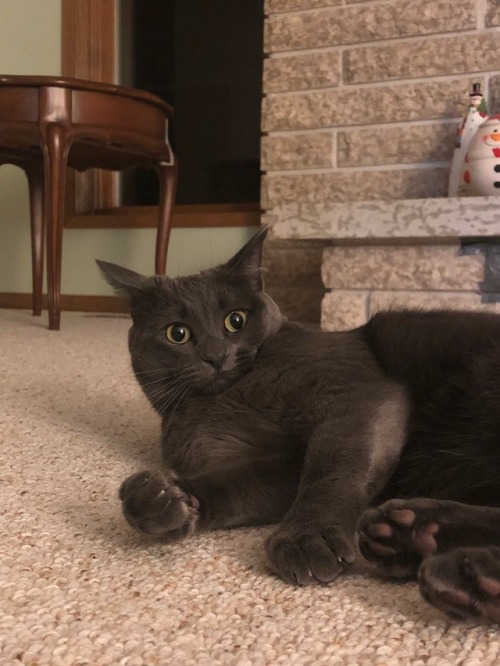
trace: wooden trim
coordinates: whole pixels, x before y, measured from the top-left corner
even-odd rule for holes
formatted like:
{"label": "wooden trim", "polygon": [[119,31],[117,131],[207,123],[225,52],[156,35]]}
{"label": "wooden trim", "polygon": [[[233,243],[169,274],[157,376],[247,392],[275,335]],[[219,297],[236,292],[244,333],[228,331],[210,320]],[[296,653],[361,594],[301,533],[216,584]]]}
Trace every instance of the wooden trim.
{"label": "wooden trim", "polygon": [[62,0],[62,75],[106,83],[115,83],[115,0]]}
{"label": "wooden trim", "polygon": [[[117,298],[113,296],[75,295],[61,295],[61,309],[67,311],[97,312],[116,313],[123,313],[127,312],[126,306]],[[21,293],[0,293],[0,308],[32,310],[32,298],[31,294]],[[44,295],[42,301],[42,306],[43,312],[47,310],[48,304],[46,295]]]}
{"label": "wooden trim", "polygon": [[[174,207],[172,219],[172,227],[178,228],[259,226],[261,221],[261,212],[259,204],[211,204],[207,205],[178,205]],[[116,208],[99,211],[93,215],[75,215],[65,223],[68,228],[156,228],[158,223],[158,206],[145,206],[143,207],[130,207]]]}
{"label": "wooden trim", "polygon": [[[115,0],[61,0],[62,18],[62,76],[106,83],[115,83]],[[110,208],[118,203],[115,173],[98,169],[92,169],[82,173],[75,173],[73,178],[69,179],[67,198],[70,203],[67,209],[67,216],[71,218],[75,211],[79,213],[92,212],[101,208]]]}

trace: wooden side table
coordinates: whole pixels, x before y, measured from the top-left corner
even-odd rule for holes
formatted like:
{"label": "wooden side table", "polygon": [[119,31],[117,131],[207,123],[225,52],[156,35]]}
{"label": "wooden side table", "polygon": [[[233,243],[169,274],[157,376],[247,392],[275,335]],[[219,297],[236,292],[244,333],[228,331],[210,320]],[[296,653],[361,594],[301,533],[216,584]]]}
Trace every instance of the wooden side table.
{"label": "wooden side table", "polygon": [[135,166],[153,169],[157,172],[160,185],[160,199],[156,246],[155,269],[158,274],[164,274],[170,231],[170,225],[177,178],[176,160],[168,141],[168,122],[173,116],[173,109],[158,97],[146,92],[118,86],[68,78],[19,76],[0,76],[0,164],[11,163],[20,166],[27,174],[30,192],[33,280],[33,314],[41,314],[44,234],[46,251],[49,328],[57,331],[60,326],[60,301],[63,223],[64,219],[66,172],[68,166],[81,171],[94,167],[113,170],[121,170]]}

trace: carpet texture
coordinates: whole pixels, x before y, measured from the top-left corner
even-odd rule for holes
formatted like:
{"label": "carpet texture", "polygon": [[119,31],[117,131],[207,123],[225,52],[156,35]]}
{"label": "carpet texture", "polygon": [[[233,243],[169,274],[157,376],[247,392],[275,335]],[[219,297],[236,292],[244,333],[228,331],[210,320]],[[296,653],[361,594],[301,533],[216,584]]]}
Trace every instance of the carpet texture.
{"label": "carpet texture", "polygon": [[128,319],[64,313],[61,332],[48,332],[45,322],[26,313],[0,309],[0,666],[26,664],[41,666],[121,665],[126,666],[298,665],[337,664],[397,666],[491,665],[500,663],[500,631],[498,625],[452,623],[421,601],[414,584],[393,584],[352,573],[327,586],[295,589],[274,578],[267,569],[262,544],[269,528],[222,531],[168,546],[145,542],[128,528],[121,516],[117,493],[118,485],[130,473],[159,464],[159,421],[136,385],[131,372],[126,345]]}

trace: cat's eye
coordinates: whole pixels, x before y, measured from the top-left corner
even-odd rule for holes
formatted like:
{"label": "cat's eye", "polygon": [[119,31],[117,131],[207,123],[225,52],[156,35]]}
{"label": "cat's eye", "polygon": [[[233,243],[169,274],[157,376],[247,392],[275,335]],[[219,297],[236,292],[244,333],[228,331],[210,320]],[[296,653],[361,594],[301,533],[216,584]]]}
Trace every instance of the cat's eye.
{"label": "cat's eye", "polygon": [[224,320],[224,325],[227,331],[234,333],[242,329],[245,325],[247,321],[247,315],[244,311],[236,310],[227,315]]}
{"label": "cat's eye", "polygon": [[174,344],[184,344],[188,342],[191,337],[191,333],[190,329],[182,324],[178,323],[175,323],[168,326],[166,330],[166,337],[168,341]]}

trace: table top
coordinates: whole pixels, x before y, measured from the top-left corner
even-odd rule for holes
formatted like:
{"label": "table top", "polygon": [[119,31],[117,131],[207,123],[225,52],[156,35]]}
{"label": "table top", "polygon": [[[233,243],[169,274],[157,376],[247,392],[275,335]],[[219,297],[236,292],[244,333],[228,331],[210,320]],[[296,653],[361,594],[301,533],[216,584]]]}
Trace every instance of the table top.
{"label": "table top", "polygon": [[0,87],[62,87],[82,91],[97,92],[126,97],[155,106],[164,112],[166,116],[173,117],[174,111],[172,107],[159,97],[149,92],[119,85],[66,77],[40,76],[10,75],[0,75]]}

